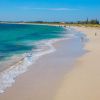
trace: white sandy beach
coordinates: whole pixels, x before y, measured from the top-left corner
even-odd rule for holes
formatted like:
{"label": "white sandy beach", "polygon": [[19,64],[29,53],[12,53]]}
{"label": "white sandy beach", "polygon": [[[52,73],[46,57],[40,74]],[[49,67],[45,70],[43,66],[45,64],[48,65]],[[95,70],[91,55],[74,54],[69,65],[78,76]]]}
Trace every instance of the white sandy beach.
{"label": "white sandy beach", "polygon": [[[89,40],[89,42],[85,45],[85,49],[88,50],[88,53],[81,57],[81,59],[80,57],[76,63],[74,68],[73,71],[72,71],[64,77],[64,80],[61,85],[60,88],[59,88],[54,100],[99,100],[100,98],[100,59],[99,61],[100,57],[100,28],[78,27],[74,27],[76,30],[81,31],[85,33]],[[96,32],[96,37],[95,35]]]}

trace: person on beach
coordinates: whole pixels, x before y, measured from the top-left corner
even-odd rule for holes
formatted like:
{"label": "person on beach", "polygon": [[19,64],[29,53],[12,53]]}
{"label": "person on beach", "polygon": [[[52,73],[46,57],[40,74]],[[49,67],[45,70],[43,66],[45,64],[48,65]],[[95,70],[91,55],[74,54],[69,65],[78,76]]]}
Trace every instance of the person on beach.
{"label": "person on beach", "polygon": [[84,41],[84,37],[82,35],[81,39],[82,43]]}
{"label": "person on beach", "polygon": [[97,33],[95,31],[95,36],[97,36]]}
{"label": "person on beach", "polygon": [[66,25],[63,26],[66,28]]}

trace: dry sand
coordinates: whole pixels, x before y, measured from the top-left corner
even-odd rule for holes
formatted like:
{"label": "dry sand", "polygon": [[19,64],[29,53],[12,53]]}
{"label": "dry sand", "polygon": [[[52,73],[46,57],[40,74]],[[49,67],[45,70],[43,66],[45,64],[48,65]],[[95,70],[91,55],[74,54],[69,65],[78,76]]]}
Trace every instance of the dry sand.
{"label": "dry sand", "polygon": [[73,70],[68,74],[64,77],[64,80],[61,85],[57,92],[55,97],[54,100],[100,100],[100,28],[81,27],[74,27],[76,30],[81,31],[85,33],[89,40],[89,42],[85,45],[85,49],[89,52],[83,56],[77,61],[75,66]]}

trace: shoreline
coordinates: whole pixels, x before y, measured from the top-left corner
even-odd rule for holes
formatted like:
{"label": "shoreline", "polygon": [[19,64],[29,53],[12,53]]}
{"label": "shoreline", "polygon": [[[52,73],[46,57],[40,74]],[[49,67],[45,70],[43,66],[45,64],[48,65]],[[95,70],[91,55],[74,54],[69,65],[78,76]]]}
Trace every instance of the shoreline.
{"label": "shoreline", "polygon": [[[58,42],[65,40],[67,40],[67,38],[55,38],[57,39],[45,40],[40,42],[40,43],[43,42],[43,44],[44,46],[40,48],[43,49],[39,52],[36,52],[36,54],[32,53],[32,51],[31,51],[27,54],[23,55],[25,54],[22,54],[23,57],[19,57],[22,55],[16,56],[11,58],[11,62],[9,59],[9,61],[5,61],[4,63],[4,67],[6,68],[2,68],[6,70],[4,70],[0,72],[0,86],[1,84],[0,89],[0,94],[4,93],[6,91],[5,89],[10,87],[9,85],[13,86],[11,85],[14,83],[15,83],[17,77],[18,77],[22,74],[28,71],[30,66],[37,62],[37,59],[38,61],[41,57],[49,54],[56,51],[56,49],[54,45],[55,44]],[[2,86],[4,83],[4,91],[2,90]],[[5,62],[7,65],[7,67],[5,67]],[[10,77],[7,79],[5,78]],[[38,49],[40,49],[39,47]]]}
{"label": "shoreline", "polygon": [[6,22],[4,23],[0,23],[1,24],[16,24],[29,25],[43,25],[54,26],[67,27],[85,27],[96,28],[100,28],[100,24],[72,24],[60,23],[61,24],[53,23],[11,23],[7,22],[9,23]]}
{"label": "shoreline", "polygon": [[[5,90],[7,88],[11,86],[12,86],[13,82],[14,84],[15,82],[16,77],[20,75],[21,74],[22,74],[27,71],[29,66],[34,63],[35,63],[37,59],[38,59],[42,56],[53,52],[55,51],[55,49],[52,44],[56,42],[60,41],[67,38],[63,37],[59,38],[51,39],[47,40],[43,40],[38,43],[38,45],[43,45],[45,46],[40,46],[34,54],[34,51],[30,51],[30,52],[24,55],[23,53],[21,57],[17,56],[19,57],[16,56],[12,57],[13,61],[11,60],[10,60],[5,63],[4,61],[1,65],[4,67],[2,69],[1,67],[0,76],[0,93],[3,93]],[[40,50],[39,52],[37,51]]]}
{"label": "shoreline", "polygon": [[[69,32],[71,33],[67,34],[64,34],[64,36],[59,38],[51,39],[47,40],[43,40],[38,43],[39,47],[38,45],[39,48],[36,50],[40,50],[41,48],[41,51],[33,53],[35,52],[31,51],[24,55],[23,53],[21,57],[19,56],[21,55],[12,57],[12,59],[8,61],[4,62],[2,63],[4,64],[0,64],[4,67],[0,70],[4,70],[0,72],[0,94],[4,93],[6,88],[10,88],[8,87],[12,86],[13,83],[15,83],[16,77],[17,77],[22,74],[28,71],[29,67],[33,64],[36,63],[37,60],[41,58],[39,57],[45,56],[43,55],[49,54],[56,51],[55,45],[53,45],[60,42],[58,41],[61,41],[73,38],[73,35],[74,37],[77,32],[72,29],[71,27],[71,30],[67,28],[66,30],[68,30],[66,31],[70,30]],[[42,45],[44,46],[39,46]],[[6,63],[6,67],[5,65]],[[74,33],[75,31],[75,34]]]}
{"label": "shoreline", "polygon": [[[13,96],[13,97],[15,96],[13,93],[15,93],[16,94],[16,92],[18,93],[18,90],[16,90],[18,87],[22,86],[23,87],[23,83],[25,87],[25,84],[23,82],[25,82],[25,80],[30,80],[25,83],[30,84],[30,85],[28,85],[26,87],[23,88],[27,88],[26,90],[28,90],[28,92],[27,91],[25,93],[28,93],[29,95],[26,96],[27,99],[27,96],[31,98],[30,100],[34,98],[30,97],[30,94],[32,94],[32,91],[29,90],[30,89],[32,90],[33,89],[33,91],[35,94],[33,94],[35,96],[35,98],[37,98],[37,96],[35,94],[37,94],[37,92],[34,90],[36,87],[39,88],[40,91],[43,92],[43,91],[40,90],[43,90],[43,86],[42,89],[41,88],[39,88],[39,86],[37,86],[37,85],[39,85],[38,83],[36,86],[35,85],[30,84],[31,81],[34,84],[35,79],[36,81],[39,80],[41,84],[40,84],[40,87],[42,85],[44,86],[45,83],[48,83],[47,85],[50,85],[46,87],[44,87],[44,88],[46,88],[46,89],[44,89],[44,95],[41,95],[41,93],[37,95],[41,95],[40,97],[44,98],[45,100],[49,100],[49,96],[50,96],[50,99],[51,97],[53,98],[52,96],[55,94],[52,94],[52,92],[50,92],[50,94],[47,94],[47,93],[49,93],[48,89],[47,88],[51,87],[52,90],[49,91],[53,91],[53,87],[55,89],[55,92],[58,87],[55,88],[56,84],[58,86],[58,82],[59,84],[59,85],[61,80],[61,81],[64,74],[66,73],[66,71],[67,71],[73,67],[71,67],[73,64],[76,58],[78,57],[81,56],[83,51],[80,50],[83,48],[81,47],[82,45],[80,44],[82,42],[80,41],[80,37],[77,38],[74,38],[74,39],[68,39],[68,40],[65,40],[63,41],[62,42],[60,41],[60,42],[57,42],[52,45],[55,46],[57,50],[56,52],[53,52],[54,53],[48,54],[48,55],[45,55],[41,57],[37,62],[38,62],[33,65],[32,66],[36,66],[40,68],[36,68],[36,67],[34,67],[32,68],[31,66],[30,69],[32,69],[32,70],[28,70],[29,71],[21,75],[17,79],[16,83],[11,88],[8,88],[8,90],[4,94],[1,94],[0,99],[3,100],[4,97],[4,100],[8,99],[9,97]],[[75,45],[75,44],[77,44],[77,48],[75,49],[75,51],[73,51],[73,47],[71,45],[73,45],[73,44]],[[37,77],[37,73],[35,71],[37,70],[37,71],[41,72],[39,73],[40,75]],[[22,90],[24,92],[25,90],[24,89],[21,89],[21,91],[20,91],[23,96]],[[22,100],[25,100],[25,98],[24,97],[19,97],[21,99],[22,98]],[[53,74],[55,77],[53,79],[53,77],[51,73],[53,71]],[[46,75],[44,76],[44,74],[42,73],[42,71],[45,72]],[[33,76],[33,80],[31,80],[31,78],[29,78],[30,77]],[[41,76],[43,80],[43,82],[39,76]],[[50,83],[47,82],[50,81],[52,83],[52,85]],[[58,64],[56,63],[57,61],[60,62]],[[48,67],[48,69],[45,64],[47,64]],[[45,76],[46,80],[43,79]],[[17,98],[14,100],[19,99]],[[30,73],[31,73],[31,76],[30,76]],[[47,80],[47,77],[49,77]],[[39,98],[37,100],[40,100]],[[67,45],[66,47],[65,45]],[[56,66],[58,66],[58,68]],[[43,67],[43,69],[41,69]],[[46,96],[46,94],[48,95]],[[6,97],[5,95],[7,95]],[[51,61],[50,61],[51,58]],[[63,64],[64,64],[64,67]],[[62,68],[61,68],[62,65]],[[58,48],[60,48],[58,49]],[[67,50],[67,52],[66,51]],[[67,54],[65,55],[65,54]],[[45,63],[45,62],[47,62]],[[66,66],[66,65],[68,65]],[[53,68],[53,67],[55,67]],[[34,69],[36,69],[34,70]],[[43,70],[43,69],[45,69]],[[50,71],[49,70],[50,69]],[[52,71],[51,70],[52,69]],[[49,72],[47,73],[47,72]],[[55,72],[57,72],[55,73]],[[46,77],[46,76],[48,76]],[[50,78],[50,80],[49,79]],[[56,78],[58,78],[56,79]],[[30,87],[32,87],[30,88]],[[34,87],[34,89],[33,88]],[[38,91],[38,92],[40,92]],[[47,99],[46,98],[47,97]],[[46,61],[47,60],[47,61]],[[65,64],[64,64],[65,63]],[[68,68],[67,67],[68,67]],[[51,72],[50,71],[51,71]],[[36,77],[35,76],[36,76]],[[28,77],[28,78],[27,78]],[[55,79],[54,79],[55,78]],[[50,80],[51,80],[51,81]],[[27,87],[28,87],[28,88]],[[32,88],[32,89],[31,89]],[[29,93],[28,93],[29,92]],[[36,92],[36,93],[35,93]],[[47,92],[47,93],[46,93]],[[29,94],[30,93],[30,94]],[[14,96],[13,96],[14,95]],[[44,96],[45,95],[45,96]],[[48,96],[49,95],[49,96]],[[50,95],[51,95],[51,96]],[[46,97],[45,97],[46,96]],[[13,99],[14,99],[14,98]],[[24,98],[24,99],[23,98]]]}
{"label": "shoreline", "polygon": [[89,40],[86,44],[84,48],[84,49],[88,51],[88,53],[87,53],[78,59],[78,60],[74,66],[74,68],[71,72],[70,71],[68,75],[65,75],[65,76],[57,92],[55,98],[54,96],[54,100],[98,100],[100,97],[100,76],[99,78],[100,74],[100,60],[99,62],[100,54],[100,44],[99,46],[100,42],[100,28],[90,27],[74,27],[74,29],[75,29],[82,32],[86,35]]}
{"label": "shoreline", "polygon": [[[9,57],[8,57],[8,62],[6,62],[6,60],[2,61],[2,63],[0,62],[1,66],[3,66],[3,63],[5,63],[5,62],[8,64],[10,62],[11,64],[8,65],[13,66],[14,64],[18,63],[20,60],[25,58],[23,54],[17,54],[18,56],[16,56],[15,55],[11,57],[11,59],[9,59]],[[58,27],[59,25],[49,25],[49,24],[37,24],[37,23],[36,24],[35,23],[0,23],[0,24],[25,24],[25,25],[46,25],[46,26],[57,26]],[[60,39],[62,40],[62,37],[59,38],[51,39],[50,40],[42,40],[42,41],[40,41],[41,43],[42,41],[47,41],[48,42],[48,41],[52,41],[52,40],[57,42],[57,41],[60,41]],[[13,61],[14,63],[11,63],[10,60],[15,59],[16,60],[16,62]],[[1,70],[0,73],[4,70]],[[23,56],[23,57],[20,57],[20,56]],[[15,58],[17,57],[18,59]],[[48,48],[49,48],[49,45]],[[64,38],[64,36],[63,37]],[[56,41],[56,40],[58,40]],[[17,60],[19,60],[17,61]],[[52,43],[51,43],[52,44]],[[4,68],[5,69],[5,68]]]}

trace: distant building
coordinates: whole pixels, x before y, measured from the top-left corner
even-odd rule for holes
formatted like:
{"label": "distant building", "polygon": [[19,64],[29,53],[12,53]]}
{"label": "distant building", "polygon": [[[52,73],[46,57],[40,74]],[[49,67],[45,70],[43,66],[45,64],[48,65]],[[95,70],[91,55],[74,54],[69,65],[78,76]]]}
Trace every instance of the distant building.
{"label": "distant building", "polygon": [[65,22],[61,22],[61,24],[65,24]]}

